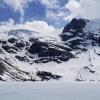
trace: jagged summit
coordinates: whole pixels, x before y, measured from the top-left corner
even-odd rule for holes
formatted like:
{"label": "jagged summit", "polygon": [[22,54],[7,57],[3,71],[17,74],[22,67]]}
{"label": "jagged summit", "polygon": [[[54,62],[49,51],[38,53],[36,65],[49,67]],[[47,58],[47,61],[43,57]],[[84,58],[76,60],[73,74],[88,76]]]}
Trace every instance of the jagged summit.
{"label": "jagged summit", "polygon": [[63,32],[62,33],[68,32],[75,31],[76,33],[83,32],[83,30],[89,21],[90,20],[83,19],[79,19],[73,18],[75,19],[71,19],[73,20],[65,26]]}
{"label": "jagged summit", "polygon": [[[100,45],[100,33],[99,35],[100,30],[98,29],[95,30],[94,28],[94,31],[92,31],[88,29],[88,31],[86,31],[88,26],[89,29],[89,23],[91,23],[91,21],[84,19],[72,19],[72,21],[65,26],[61,35],[60,35],[63,42],[64,40],[64,43],[74,50],[75,49],[79,49],[83,50],[87,49],[89,45],[96,46],[96,45]],[[92,23],[91,26],[93,26]]]}

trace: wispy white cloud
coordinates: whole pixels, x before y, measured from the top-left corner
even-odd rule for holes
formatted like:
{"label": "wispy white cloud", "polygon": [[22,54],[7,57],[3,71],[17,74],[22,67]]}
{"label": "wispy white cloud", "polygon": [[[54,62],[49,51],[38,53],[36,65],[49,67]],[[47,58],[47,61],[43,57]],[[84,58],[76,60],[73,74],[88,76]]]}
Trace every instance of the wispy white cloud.
{"label": "wispy white cloud", "polygon": [[[59,0],[39,0],[41,2],[41,4],[43,4],[46,7],[46,14],[45,14],[45,17],[48,21],[50,21],[50,22],[55,22],[55,25],[57,24],[59,26],[58,24],[61,24],[59,22],[65,21],[65,17],[68,16],[68,12],[67,9],[64,6],[61,6],[65,4],[62,4],[62,1]],[[67,2],[67,0],[66,1]],[[61,4],[62,4],[62,5]]]}
{"label": "wispy white cloud", "polygon": [[30,22],[28,21],[23,24],[14,24],[14,20],[13,19],[9,19],[9,21],[7,22],[1,22],[0,25],[0,33],[5,32],[12,30],[21,29],[25,29],[34,31],[39,32],[43,37],[43,35],[46,36],[54,36],[55,34],[56,29],[52,26],[50,25],[48,25],[48,23],[44,21],[40,21],[34,20]]}
{"label": "wispy white cloud", "polygon": [[73,18],[74,17],[81,17],[89,19],[96,19],[100,18],[100,12],[99,14],[100,4],[100,0],[79,0],[81,1],[73,0],[69,0],[69,1],[65,6],[65,8],[69,10],[70,12],[70,14],[67,18],[66,16],[66,20],[69,19]]}
{"label": "wispy white cloud", "polygon": [[53,9],[60,7],[59,6],[59,2],[60,4],[59,0],[38,0],[40,3],[46,6],[46,8]]}
{"label": "wispy white cloud", "polygon": [[28,3],[34,1],[32,0],[0,0],[4,3],[2,4],[9,6],[11,8],[16,12],[18,11],[21,15],[21,16],[20,20],[23,21],[24,15],[24,10],[27,6],[28,8]]}
{"label": "wispy white cloud", "polygon": [[4,22],[0,22],[0,33],[5,32],[11,30],[14,25],[14,20],[13,19],[9,19],[9,20]]}
{"label": "wispy white cloud", "polygon": [[58,21],[62,20],[65,21],[65,17],[67,17],[69,13],[67,11],[65,8],[59,8],[59,10],[53,11],[54,10],[49,10],[49,8],[46,12],[46,16],[49,20],[50,19]]}
{"label": "wispy white cloud", "polygon": [[67,3],[67,0],[66,0],[66,4],[63,5],[63,8],[60,4],[61,2],[57,4],[59,5],[57,9],[56,8],[56,13],[55,10],[47,9],[46,16],[48,19],[59,21],[66,21],[70,20],[75,17],[80,17],[88,19],[100,19],[100,15],[99,11],[100,7],[100,0],[69,0]]}

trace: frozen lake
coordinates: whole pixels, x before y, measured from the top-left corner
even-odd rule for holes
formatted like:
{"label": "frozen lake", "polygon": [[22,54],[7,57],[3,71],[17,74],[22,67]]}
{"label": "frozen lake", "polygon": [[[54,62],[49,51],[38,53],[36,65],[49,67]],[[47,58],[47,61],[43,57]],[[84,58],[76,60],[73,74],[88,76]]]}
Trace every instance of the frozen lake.
{"label": "frozen lake", "polygon": [[27,82],[23,83],[19,82],[15,83],[16,82],[1,82],[0,85],[0,100],[100,100],[100,83],[79,83],[63,82],[38,82],[40,83],[36,82],[36,83],[31,82]]}

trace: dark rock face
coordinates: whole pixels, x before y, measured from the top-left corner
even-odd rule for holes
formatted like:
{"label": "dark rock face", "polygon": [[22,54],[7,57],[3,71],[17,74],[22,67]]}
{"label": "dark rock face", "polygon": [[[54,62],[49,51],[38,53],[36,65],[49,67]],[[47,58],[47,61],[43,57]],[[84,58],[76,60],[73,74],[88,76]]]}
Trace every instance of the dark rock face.
{"label": "dark rock face", "polygon": [[37,73],[37,77],[38,75],[41,79],[41,81],[47,80],[45,81],[47,81],[51,79],[55,79],[57,80],[62,77],[58,75],[53,75],[52,73],[43,71],[38,71]]}
{"label": "dark rock face", "polygon": [[11,38],[7,40],[9,41],[7,42],[12,43],[14,43],[18,40],[14,38]]}
{"label": "dark rock face", "polygon": [[36,41],[37,40],[38,41],[40,39],[36,38],[30,38],[29,41],[32,42]]}
{"label": "dark rock face", "polygon": [[2,45],[2,48],[7,51],[11,48],[10,46],[6,45]]}
{"label": "dark rock face", "polygon": [[2,45],[2,48],[9,53],[15,53],[19,50],[17,48],[12,46],[6,45]]}
{"label": "dark rock face", "polygon": [[70,49],[69,48],[58,45],[51,43],[46,42],[42,42],[38,40],[39,41],[35,41],[30,47],[28,51],[30,54],[37,54],[39,58],[40,59],[35,60],[35,63],[45,63],[53,61],[59,63],[63,62],[61,61],[65,61],[69,60],[69,59],[74,57],[73,54],[70,53]]}
{"label": "dark rock face", "polygon": [[[61,63],[67,61],[75,56],[70,52],[71,50],[70,48],[66,46],[61,43],[56,42],[52,41],[53,42],[49,41],[42,41],[37,38],[31,38],[27,41],[26,41],[23,39],[19,39],[19,40],[14,38],[10,38],[6,41],[9,41],[5,44],[1,44],[2,49],[6,51],[8,53],[12,54],[16,54],[15,58],[19,60],[19,61],[26,62],[41,63],[45,63],[52,62],[52,61],[57,63]],[[17,54],[20,52],[21,53],[22,51],[22,54],[24,50],[24,56],[22,55]],[[34,59],[34,55],[37,55],[37,58]],[[10,43],[12,44],[9,44]]]}
{"label": "dark rock face", "polygon": [[[61,35],[60,36],[63,42],[64,40],[65,44],[71,46],[69,47],[73,49],[72,50],[76,49],[80,49],[79,45],[84,44],[84,39],[86,39],[86,35],[83,30],[85,27],[88,21],[89,20],[81,19],[72,19],[72,21],[65,26]],[[83,48],[84,50],[84,47]]]}
{"label": "dark rock face", "polygon": [[70,31],[71,29],[76,31],[77,32],[83,32],[83,27],[84,29],[87,23],[88,22],[84,19],[72,19],[72,21],[68,24],[66,25],[63,31],[63,33]]}
{"label": "dark rock face", "polygon": [[20,61],[28,61],[27,57],[26,56],[22,57],[18,55],[16,55],[15,58],[16,58]]}
{"label": "dark rock face", "polygon": [[6,69],[5,65],[1,62],[0,63],[0,75],[4,75],[3,74]]}
{"label": "dark rock face", "polygon": [[90,45],[94,46],[98,46],[96,45],[100,46],[100,34],[98,32],[94,34],[94,32],[84,32],[84,30],[83,30],[89,21],[84,19],[73,19],[72,21],[65,26],[61,35],[60,36],[62,40],[63,41],[64,41],[67,46],[68,46],[73,50],[79,50],[83,51],[87,49],[85,48]]}
{"label": "dark rock face", "polygon": [[35,41],[30,47],[28,51],[32,54],[41,53],[44,49],[45,51],[45,47],[47,47],[47,44],[43,43],[39,41]]}
{"label": "dark rock face", "polygon": [[20,49],[24,48],[25,46],[25,45],[23,41],[22,42],[18,42],[15,44],[15,48],[16,47]]}
{"label": "dark rock face", "polygon": [[1,40],[0,39],[0,44],[7,44],[7,41]]}

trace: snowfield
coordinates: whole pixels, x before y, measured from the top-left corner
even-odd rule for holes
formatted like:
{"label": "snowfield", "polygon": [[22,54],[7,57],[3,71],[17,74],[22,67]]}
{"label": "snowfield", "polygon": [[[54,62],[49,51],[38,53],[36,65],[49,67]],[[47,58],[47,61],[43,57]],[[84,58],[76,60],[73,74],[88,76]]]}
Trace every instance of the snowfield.
{"label": "snowfield", "polygon": [[54,81],[52,82],[23,82],[24,83],[20,82],[1,82],[0,85],[0,100],[100,100],[100,83],[96,83],[92,82],[90,83],[84,82],[86,83],[76,82],[66,82],[62,81],[64,82],[59,81],[55,82]]}

